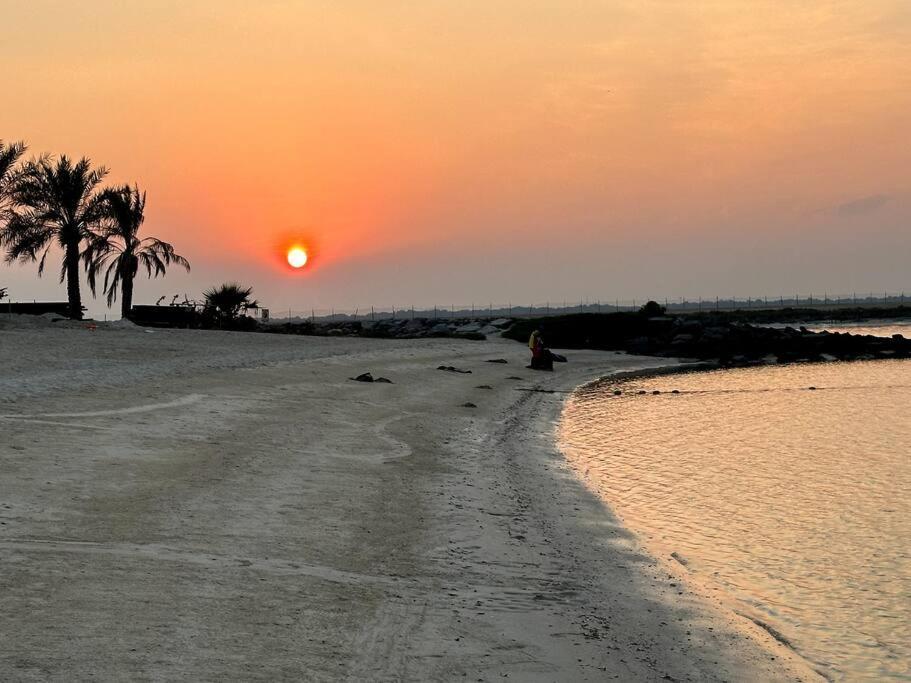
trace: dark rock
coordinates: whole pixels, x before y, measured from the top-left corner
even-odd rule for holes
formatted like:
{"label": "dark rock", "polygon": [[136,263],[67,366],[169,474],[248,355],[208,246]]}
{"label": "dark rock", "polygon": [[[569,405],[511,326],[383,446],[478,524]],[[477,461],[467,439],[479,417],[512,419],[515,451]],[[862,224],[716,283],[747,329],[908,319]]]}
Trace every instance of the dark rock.
{"label": "dark rock", "polygon": [[374,380],[377,383],[387,383],[392,384],[393,382],[387,378],[383,377],[379,377]]}
{"label": "dark rock", "polygon": [[488,385],[479,385],[475,387],[477,389],[492,390],[492,386]]}
{"label": "dark rock", "polygon": [[499,358],[495,359],[491,359],[484,361],[488,363],[506,364],[509,362],[505,359]]}
{"label": "dark rock", "polygon": [[729,335],[730,331],[727,327],[714,326],[705,328],[702,335],[702,338],[708,340],[718,340],[723,339]]}
{"label": "dark rock", "polygon": [[462,404],[461,403],[461,407],[471,408],[475,408],[478,406],[477,405],[471,402],[466,402]]}
{"label": "dark rock", "polygon": [[699,336],[703,329],[703,323],[697,320],[687,319],[677,319],[675,322],[677,328],[680,333],[690,334],[694,336]]}
{"label": "dark rock", "polygon": [[628,348],[635,353],[648,351],[650,343],[650,338],[647,336],[639,336],[633,338],[628,341]]}
{"label": "dark rock", "polygon": [[[786,311],[705,312],[672,316],[645,316],[634,313],[578,314],[542,319],[518,319],[504,336],[524,343],[533,329],[545,324],[547,343],[560,348],[585,348],[717,362],[721,366],[745,367],[773,362],[781,363],[860,360],[879,358],[911,358],[911,341],[900,334],[889,338],[842,333],[813,333],[805,326],[799,329],[793,327],[777,328],[751,325],[750,320],[755,317],[765,323],[806,320],[804,311]],[[832,311],[836,319],[857,319],[861,312],[868,316],[870,312],[858,309],[845,313]],[[911,308],[901,308],[895,311],[897,317],[911,318]]]}
{"label": "dark rock", "polygon": [[675,551],[670,554],[670,557],[677,561],[679,563],[684,566],[688,566],[688,561],[681,555]]}
{"label": "dark rock", "polygon": [[455,331],[460,334],[475,333],[479,332],[483,326],[481,322],[474,321],[457,327]]}
{"label": "dark rock", "polygon": [[460,369],[453,366],[447,366],[441,365],[436,369],[450,372],[462,374],[470,374],[473,372],[470,370]]}
{"label": "dark rock", "polygon": [[353,379],[354,381],[365,382],[373,382],[375,381],[370,372],[367,372],[350,379]]}

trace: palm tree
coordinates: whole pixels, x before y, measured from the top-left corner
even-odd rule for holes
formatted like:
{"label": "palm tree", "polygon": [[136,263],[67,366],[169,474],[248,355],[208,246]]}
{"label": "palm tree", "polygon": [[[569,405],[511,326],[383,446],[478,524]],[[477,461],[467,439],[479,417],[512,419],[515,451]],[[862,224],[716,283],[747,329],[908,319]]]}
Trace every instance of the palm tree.
{"label": "palm tree", "polygon": [[175,264],[190,270],[189,261],[175,252],[172,245],[153,237],[140,238],[138,233],[144,221],[146,195],[138,187],[124,186],[103,191],[101,196],[105,206],[106,217],[100,229],[89,239],[87,247],[82,255],[86,267],[88,283],[94,295],[96,290],[97,276],[104,271],[103,289],[109,308],[117,297],[119,287],[121,291],[121,313],[123,318],[129,318],[132,306],[134,280],[140,268],[144,267],[149,278],[163,276],[170,265]]}
{"label": "palm tree", "polygon": [[237,283],[227,283],[216,288],[212,288],[204,292],[205,302],[205,312],[220,324],[232,324],[241,313],[251,308],[258,308],[258,303],[250,298],[253,292],[252,287],[244,287]]}
{"label": "palm tree", "polygon": [[5,144],[0,139],[0,221],[5,217],[5,212],[8,208],[7,204],[10,187],[13,183],[15,179],[15,167],[18,162],[26,150],[26,145],[22,142]]}
{"label": "palm tree", "polygon": [[0,235],[0,245],[7,247],[6,261],[38,261],[39,276],[43,273],[49,252],[54,243],[63,249],[64,255],[60,273],[60,282],[66,279],[70,318],[82,319],[82,309],[79,276],[80,249],[82,242],[92,237],[92,230],[100,225],[105,215],[105,206],[97,189],[108,171],[104,167],[93,169],[89,160],[84,157],[74,164],[66,155],[56,159],[45,157],[30,161],[17,173],[11,191],[12,209],[8,220]]}
{"label": "palm tree", "polygon": [[[16,165],[27,148],[23,142],[5,144],[0,139],[0,235],[2,235],[3,226],[9,217],[9,207],[8,203],[10,186],[15,179]],[[0,301],[6,296],[7,289],[0,286]]]}

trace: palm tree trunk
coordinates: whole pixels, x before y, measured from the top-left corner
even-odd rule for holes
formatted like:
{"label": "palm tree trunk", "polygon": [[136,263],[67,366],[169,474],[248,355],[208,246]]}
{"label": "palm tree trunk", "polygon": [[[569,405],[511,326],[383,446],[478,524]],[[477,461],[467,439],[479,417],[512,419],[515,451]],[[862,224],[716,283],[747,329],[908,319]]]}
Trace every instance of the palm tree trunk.
{"label": "palm tree trunk", "polygon": [[82,320],[82,310],[79,277],[79,247],[78,243],[72,244],[67,244],[65,255],[67,275],[67,289],[70,317],[77,320]]}
{"label": "palm tree trunk", "polygon": [[131,315],[133,292],[133,278],[127,275],[122,278],[121,305],[121,313],[123,318],[129,319]]}

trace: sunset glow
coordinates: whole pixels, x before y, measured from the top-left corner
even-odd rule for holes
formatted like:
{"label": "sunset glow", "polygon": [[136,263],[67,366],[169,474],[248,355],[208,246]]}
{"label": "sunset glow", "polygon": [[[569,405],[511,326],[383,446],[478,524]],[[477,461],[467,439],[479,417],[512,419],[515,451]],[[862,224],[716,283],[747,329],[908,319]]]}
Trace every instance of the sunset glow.
{"label": "sunset glow", "polygon": [[297,269],[304,267],[308,260],[308,256],[305,250],[300,247],[293,247],[288,251],[287,260],[290,266]]}
{"label": "sunset glow", "polygon": [[[148,229],[180,245],[195,269],[136,293],[143,301],[174,290],[198,291],[221,273],[256,283],[258,296],[277,308],[302,301],[287,279],[287,244],[273,226],[319,225],[319,271],[309,250],[307,294],[316,306],[399,305],[596,298],[783,294],[904,288],[911,247],[904,237],[911,214],[911,147],[903,143],[911,110],[911,17],[906,0],[783,3],[775,0],[610,1],[478,2],[246,2],[206,0],[136,3],[102,0],[86,3],[0,2],[6,25],[18,27],[0,42],[6,100],[0,111],[0,138],[28,140],[32,152],[84,154],[111,169],[111,182],[137,182],[148,191]],[[37,285],[56,293],[52,277]],[[16,291],[18,273],[4,281]]]}

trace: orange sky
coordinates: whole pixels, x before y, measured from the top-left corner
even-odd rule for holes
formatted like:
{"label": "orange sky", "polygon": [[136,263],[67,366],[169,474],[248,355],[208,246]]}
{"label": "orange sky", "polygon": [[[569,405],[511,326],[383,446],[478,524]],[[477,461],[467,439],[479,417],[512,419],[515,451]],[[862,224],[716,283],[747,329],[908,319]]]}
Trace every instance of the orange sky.
{"label": "orange sky", "polygon": [[[537,0],[309,1],[151,0],[62,3],[50,0],[0,0],[4,29],[0,139],[27,139],[34,150],[86,155],[112,168],[111,181],[137,181],[149,192],[147,230],[172,242],[194,263],[194,272],[136,288],[139,302],[177,291],[193,293],[225,279],[240,278],[273,308],[496,301],[802,292],[911,287],[908,277],[911,157],[911,5],[905,0],[784,1],[741,0]],[[307,277],[291,277],[274,262],[275,245],[289,235],[304,235],[318,251]],[[4,270],[0,277],[17,291],[58,292],[53,277],[37,286],[32,268]]]}

